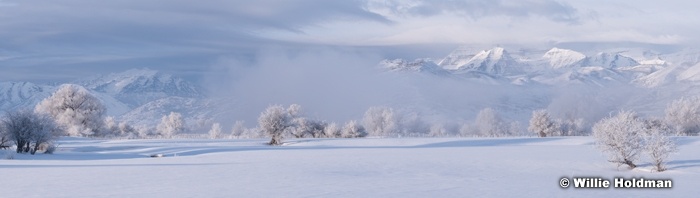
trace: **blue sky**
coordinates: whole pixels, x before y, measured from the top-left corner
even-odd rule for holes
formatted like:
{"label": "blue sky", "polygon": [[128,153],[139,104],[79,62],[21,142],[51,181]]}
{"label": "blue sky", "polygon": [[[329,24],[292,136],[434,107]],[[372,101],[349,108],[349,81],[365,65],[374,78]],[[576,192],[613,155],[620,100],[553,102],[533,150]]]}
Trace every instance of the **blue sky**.
{"label": "blue sky", "polygon": [[700,7],[698,1],[566,1],[532,0],[503,1],[493,0],[438,0],[434,1],[422,0],[396,1],[392,0],[343,1],[305,0],[275,1],[271,0],[239,1],[212,0],[198,1],[176,0],[126,0],[104,1],[69,0],[0,0],[0,78],[12,80],[57,78],[66,79],[98,72],[118,71],[129,67],[148,67],[156,69],[166,69],[185,74],[214,69],[232,58],[239,62],[254,61],[257,54],[272,48],[290,52],[316,48],[351,49],[352,53],[369,54],[379,58],[390,58],[394,56],[431,56],[446,51],[458,44],[474,44],[491,45],[504,44],[547,45],[566,42],[636,42],[679,45],[693,45],[698,43],[696,36],[700,27],[700,17],[695,17],[695,8]]}

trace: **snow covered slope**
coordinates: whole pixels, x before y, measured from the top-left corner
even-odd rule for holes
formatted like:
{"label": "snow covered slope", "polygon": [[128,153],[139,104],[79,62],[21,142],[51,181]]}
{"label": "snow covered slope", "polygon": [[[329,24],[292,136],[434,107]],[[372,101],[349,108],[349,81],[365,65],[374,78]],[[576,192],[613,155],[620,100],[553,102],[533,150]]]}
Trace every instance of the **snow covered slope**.
{"label": "snow covered slope", "polygon": [[389,71],[400,72],[411,72],[426,73],[438,75],[449,75],[449,73],[436,64],[430,60],[426,59],[419,59],[412,61],[408,61],[401,59],[395,59],[393,60],[385,60],[380,63],[380,67],[381,67]]}
{"label": "snow covered slope", "polygon": [[89,89],[110,95],[129,105],[133,108],[142,105],[151,101],[171,96],[190,97],[203,97],[203,93],[194,85],[180,78],[173,77],[172,75],[154,70],[146,69],[133,69],[123,72],[117,73],[113,73],[106,75],[98,76],[83,80],[79,83]]}
{"label": "snow covered slope", "polygon": [[584,61],[583,66],[598,66],[607,68],[611,68],[626,67],[639,65],[639,63],[633,59],[629,57],[624,56],[618,53],[610,53],[602,52],[595,55],[596,56],[589,57]]}
{"label": "snow covered slope", "polygon": [[498,47],[489,50],[485,50],[480,52],[472,57],[469,61],[464,64],[458,66],[453,70],[470,71],[475,71],[482,72],[487,74],[496,75],[511,75],[520,73],[523,69],[521,64],[514,59],[504,48]]}
{"label": "snow covered slope", "polygon": [[[91,93],[101,100],[107,108],[107,115],[114,116],[120,120],[132,121],[136,124],[145,124],[152,125],[163,115],[171,111],[182,112],[188,120],[198,119],[214,108],[198,104],[206,103],[202,91],[196,86],[191,83],[163,72],[147,69],[133,69],[123,72],[91,77],[76,83],[87,88]],[[58,86],[52,85],[39,85],[28,82],[0,82],[0,110],[8,110],[20,108],[33,109],[36,104],[53,93]],[[194,104],[189,106],[185,104]]]}
{"label": "snow covered slope", "polygon": [[28,108],[33,109],[33,106],[45,98],[51,95],[55,88],[49,85],[39,85],[29,82],[0,82],[0,110],[8,110],[20,108]]}

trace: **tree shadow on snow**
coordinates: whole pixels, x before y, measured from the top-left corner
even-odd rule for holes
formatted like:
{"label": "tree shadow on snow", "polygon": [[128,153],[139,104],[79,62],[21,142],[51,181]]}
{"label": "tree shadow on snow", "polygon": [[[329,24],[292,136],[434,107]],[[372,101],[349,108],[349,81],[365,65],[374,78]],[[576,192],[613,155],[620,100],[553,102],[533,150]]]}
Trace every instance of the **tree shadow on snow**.
{"label": "tree shadow on snow", "polygon": [[678,169],[696,167],[700,167],[700,160],[673,160],[675,161],[671,161],[666,164],[667,165],[669,169]]}

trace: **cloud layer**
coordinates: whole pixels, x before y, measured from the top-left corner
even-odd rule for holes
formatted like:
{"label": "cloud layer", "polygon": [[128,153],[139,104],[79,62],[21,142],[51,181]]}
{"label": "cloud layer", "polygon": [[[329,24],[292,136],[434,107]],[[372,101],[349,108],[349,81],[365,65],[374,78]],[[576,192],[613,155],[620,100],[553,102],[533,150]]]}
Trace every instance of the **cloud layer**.
{"label": "cloud layer", "polygon": [[[635,42],[692,45],[698,43],[696,36],[700,29],[700,18],[694,9],[700,5],[697,1],[679,1],[671,3],[660,3],[656,1],[613,2],[601,0],[581,1],[527,0],[354,0],[348,1],[302,0],[279,1],[267,0],[245,0],[239,1],[209,0],[203,1],[167,0],[139,1],[135,0],[105,1],[55,0],[49,1],[26,0],[0,0],[0,44],[0,68],[4,71],[0,78],[9,79],[31,75],[25,72],[50,67],[53,76],[63,70],[73,70],[77,73],[114,70],[118,67],[165,67],[184,72],[210,64],[222,57],[251,58],[261,50],[271,48],[303,48],[323,46],[370,46],[384,54],[385,46],[416,44],[534,44],[572,42]],[[44,79],[40,74],[31,74]]]}

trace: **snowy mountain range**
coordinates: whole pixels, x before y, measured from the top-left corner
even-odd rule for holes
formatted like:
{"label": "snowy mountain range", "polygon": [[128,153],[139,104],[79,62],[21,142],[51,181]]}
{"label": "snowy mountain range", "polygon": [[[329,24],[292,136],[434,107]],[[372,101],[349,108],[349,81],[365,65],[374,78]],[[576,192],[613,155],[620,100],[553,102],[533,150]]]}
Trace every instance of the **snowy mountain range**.
{"label": "snowy mountain range", "polygon": [[[181,112],[189,121],[195,121],[201,118],[208,118],[212,108],[207,106],[208,100],[200,87],[189,82],[166,73],[149,69],[133,69],[124,72],[95,76],[69,83],[81,85],[91,91],[93,95],[99,98],[107,108],[107,115],[137,125],[155,125],[160,118],[171,111]],[[57,89],[58,85],[40,85],[29,82],[0,82],[0,109],[5,110],[21,108],[32,108],[39,102],[50,95]]]}
{"label": "snowy mountain range", "polygon": [[[480,109],[492,107],[509,119],[526,122],[533,110],[546,108],[561,116],[574,116],[595,120],[616,109],[631,109],[650,115],[662,115],[665,107],[669,102],[684,96],[700,95],[700,50],[689,48],[670,53],[658,53],[649,49],[623,48],[592,52],[582,52],[570,49],[556,48],[541,50],[517,50],[513,52],[501,47],[484,50],[477,50],[464,46],[456,49],[442,58],[437,59],[423,58],[410,61],[398,59],[380,61],[379,66],[387,77],[401,87],[389,87],[380,91],[389,99],[375,103],[405,107],[422,112],[427,116],[441,115],[471,120]],[[147,69],[133,69],[127,71],[89,77],[70,82],[86,87],[107,106],[108,115],[135,125],[155,126],[162,116],[172,111],[181,113],[192,127],[209,127],[213,121],[244,119],[253,123],[256,115],[247,111],[246,118],[226,116],[232,111],[239,111],[240,107],[251,104],[229,98],[208,96],[202,86],[162,71]],[[31,108],[54,92],[58,84],[39,84],[31,82],[0,82],[0,110]],[[305,101],[281,101],[281,103],[290,104]]]}
{"label": "snowy mountain range", "polygon": [[467,47],[460,47],[440,60],[435,62],[425,59],[418,59],[414,61],[408,61],[399,59],[381,61],[380,66],[390,71],[409,71],[442,75],[459,75],[457,76],[484,78],[477,74],[486,75],[495,79],[510,80],[512,84],[537,83],[551,85],[566,85],[574,83],[604,86],[608,83],[630,84],[643,87],[657,87],[675,83],[700,82],[700,51],[689,49],[669,54],[654,54],[650,52],[646,52],[641,56],[632,57],[634,53],[623,49],[616,51],[608,51],[587,55],[581,52],[569,49],[553,48],[541,54],[513,54],[501,47],[497,47],[475,53],[470,53]]}

